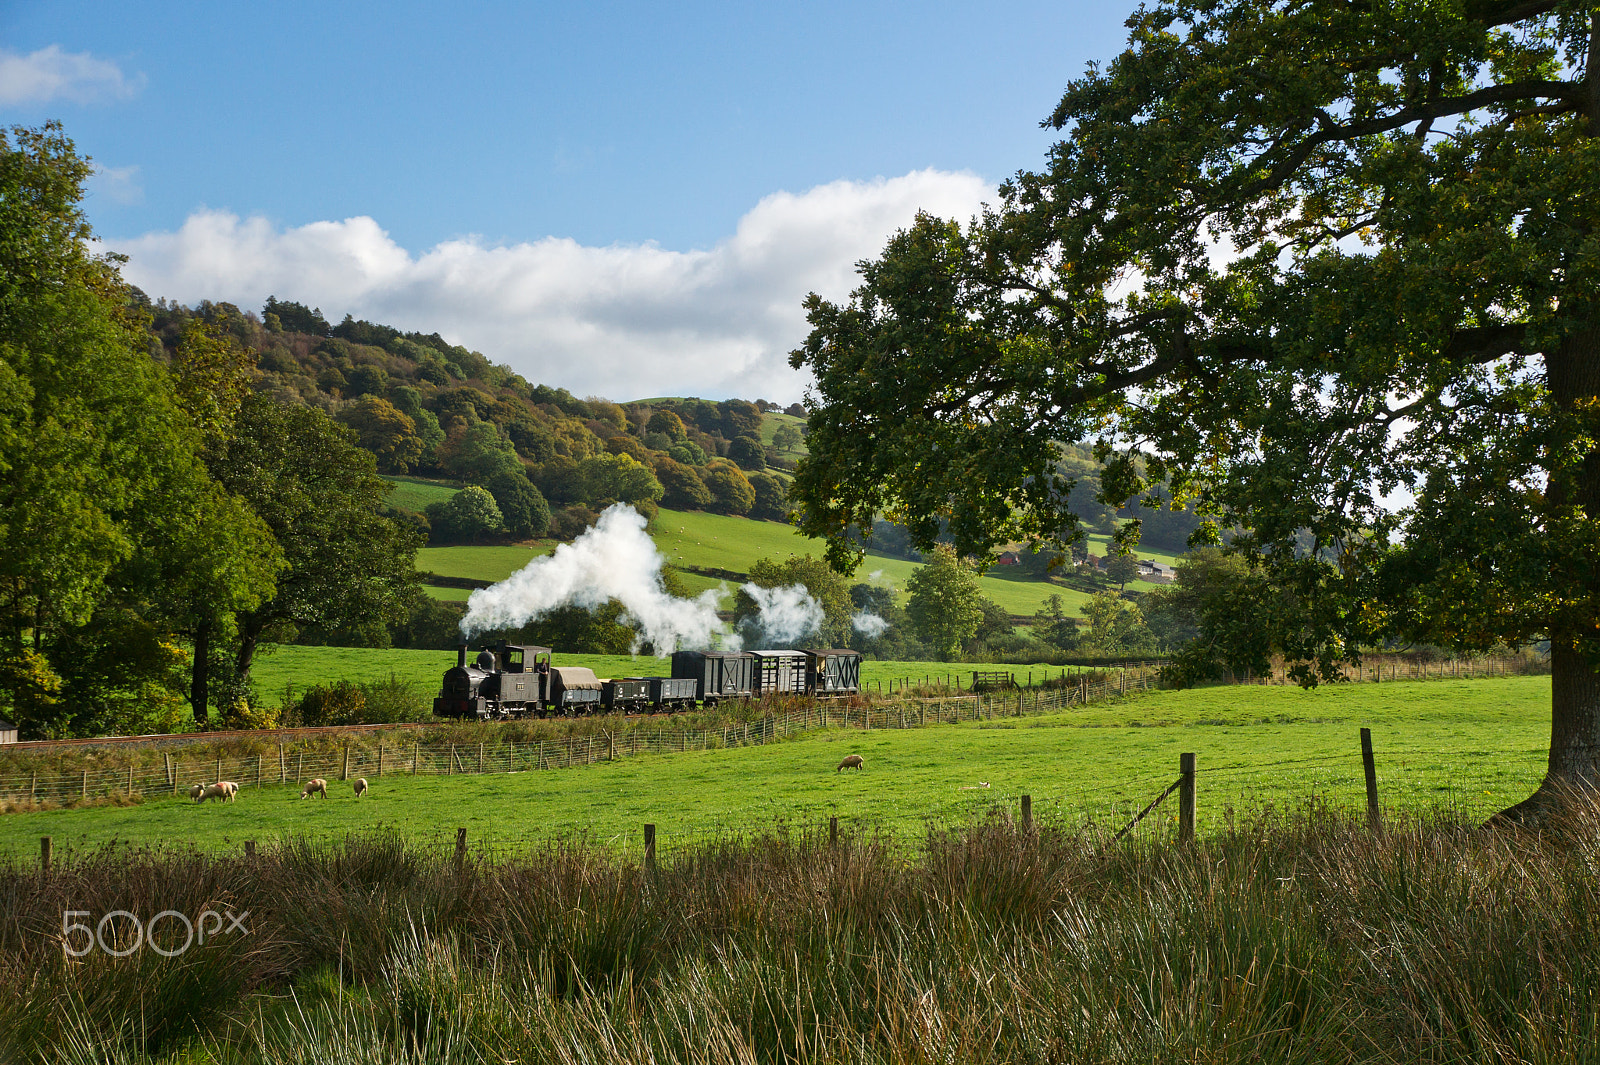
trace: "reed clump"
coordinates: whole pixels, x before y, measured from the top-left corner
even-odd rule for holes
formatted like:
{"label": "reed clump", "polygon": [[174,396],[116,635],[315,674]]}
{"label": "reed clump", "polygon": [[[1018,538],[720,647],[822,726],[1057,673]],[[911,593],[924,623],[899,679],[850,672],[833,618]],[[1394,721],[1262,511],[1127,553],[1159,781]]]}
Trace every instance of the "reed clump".
{"label": "reed clump", "polygon": [[[998,819],[932,831],[915,843],[877,834],[799,830],[723,840],[664,855],[655,865],[581,840],[557,841],[530,855],[428,849],[386,832],[327,842],[285,840],[248,858],[118,847],[62,861],[49,873],[17,866],[0,871],[0,1060],[253,1063],[317,1061],[916,1062],[1569,1062],[1600,1056],[1600,810],[1577,803],[1541,833],[1483,832],[1442,816],[1393,823],[1380,833],[1322,808],[1264,813],[1192,845],[1114,842],[1096,830]],[[71,957],[62,949],[64,911],[92,924],[109,912],[247,912],[248,934],[216,935],[171,957],[147,949]],[[126,949],[132,928],[119,918],[108,946]],[[169,921],[154,936],[170,952],[179,929]]]}

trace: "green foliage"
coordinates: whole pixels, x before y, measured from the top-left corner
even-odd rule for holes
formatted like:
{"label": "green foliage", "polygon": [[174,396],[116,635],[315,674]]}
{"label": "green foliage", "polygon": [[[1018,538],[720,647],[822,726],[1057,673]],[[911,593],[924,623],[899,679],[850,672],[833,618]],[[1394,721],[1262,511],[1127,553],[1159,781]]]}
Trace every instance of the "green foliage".
{"label": "green foliage", "polygon": [[753,473],[748,478],[754,494],[754,500],[749,515],[752,519],[783,521],[787,520],[786,496],[783,482],[776,477],[765,473]]}
{"label": "green foliage", "polygon": [[476,542],[505,530],[505,522],[494,496],[486,489],[472,485],[455,494],[448,502],[430,504],[425,511],[431,526],[433,539],[435,543]]}
{"label": "green foliage", "polygon": [[698,510],[710,507],[713,501],[711,493],[704,482],[694,469],[670,458],[662,458],[655,463],[655,473],[663,488],[661,505],[678,510]]}
{"label": "green foliage", "polygon": [[[1588,243],[1600,228],[1600,198],[1592,194],[1600,128],[1578,80],[1593,54],[1594,20],[1550,5],[1393,8],[1170,3],[1144,8],[1131,20],[1129,49],[1071,83],[1049,123],[1064,134],[1045,168],[1005,183],[999,205],[968,228],[923,216],[862,268],[862,286],[848,305],[809,301],[813,333],[793,361],[817,375],[819,399],[794,493],[809,532],[830,536],[839,559],[879,512],[905,516],[920,543],[931,543],[942,515],[961,549],[979,554],[1008,539],[1052,537],[1075,521],[1058,445],[1100,442],[1101,494],[1110,505],[1166,493],[1178,507],[1197,500],[1201,537],[1232,526],[1249,531],[1234,544],[1289,591],[1299,616],[1275,633],[1272,647],[1320,670],[1372,639],[1421,635],[1466,646],[1544,636],[1593,660],[1600,478],[1589,420],[1595,391],[1575,369],[1597,359],[1600,269]],[[1400,484],[1417,492],[1417,507],[1404,529],[1381,499]],[[1113,453],[1116,440],[1147,440],[1148,451]],[[1115,285],[1136,269],[1140,285]]]}
{"label": "green foliage", "polygon": [[1137,578],[1140,572],[1137,558],[1130,554],[1117,554],[1113,553],[1106,558],[1102,571],[1108,579],[1115,583],[1121,588],[1125,588],[1126,583]]}
{"label": "green foliage", "polygon": [[0,656],[0,714],[16,725],[23,740],[71,737],[70,707],[63,704],[61,698],[64,682],[54,671],[45,656],[29,648],[22,648]]}
{"label": "green foliage", "polygon": [[404,473],[420,460],[424,450],[424,442],[412,417],[402,412],[386,399],[369,394],[339,412],[337,419],[354,430],[360,446],[374,454],[379,468],[387,472]]}
{"label": "green foliage", "polygon": [[802,441],[802,436],[798,427],[791,423],[785,422],[775,427],[772,438],[773,446],[783,451],[788,452],[795,450]]}
{"label": "green foliage", "polygon": [[686,432],[682,421],[675,413],[665,410],[657,410],[651,414],[646,426],[647,432],[664,434],[671,443],[677,444],[682,443],[686,440]]}
{"label": "green foliage", "polygon": [[720,513],[742,516],[749,513],[755,501],[754,489],[743,473],[731,464],[719,463],[705,469],[703,476],[704,483],[712,498],[710,509]]}
{"label": "green foliage", "polygon": [[1081,610],[1087,624],[1078,634],[1077,649],[1107,655],[1134,655],[1152,652],[1155,648],[1155,640],[1144,620],[1143,614],[1138,605],[1117,592],[1105,591],[1094,595]]}
{"label": "green foliage", "polygon": [[326,632],[357,624],[384,626],[402,616],[404,591],[415,579],[412,562],[418,541],[414,533],[380,514],[388,484],[376,475],[372,455],[356,446],[346,430],[316,409],[284,407],[257,393],[244,400],[235,437],[213,472],[232,494],[245,501],[270,529],[287,565],[274,596],[258,607],[240,612],[238,670],[241,681],[247,681],[255,647],[267,630],[313,624]]}
{"label": "green foliage", "polygon": [[528,479],[522,470],[514,472],[503,472],[492,477],[487,487],[499,509],[506,529],[513,538],[523,540],[543,537],[550,523],[550,511],[545,499]]}
{"label": "green foliage", "polygon": [[441,468],[458,479],[475,484],[485,484],[497,474],[520,471],[522,467],[514,445],[499,426],[491,422],[477,421],[471,423],[459,422],[436,451]]}
{"label": "green foliage", "polygon": [[759,437],[746,435],[734,438],[729,445],[728,458],[745,471],[764,471],[767,467],[765,452]]}
{"label": "green foliage", "polygon": [[600,454],[586,459],[578,466],[578,477],[582,487],[582,499],[595,509],[601,509],[616,502],[632,504],[654,503],[662,498],[664,490],[652,470],[628,454]]}
{"label": "green foliage", "polygon": [[947,657],[954,657],[961,645],[973,637],[984,617],[975,569],[948,544],[937,544],[927,556],[927,563],[908,580],[907,587],[910,594],[906,614],[913,631]]}

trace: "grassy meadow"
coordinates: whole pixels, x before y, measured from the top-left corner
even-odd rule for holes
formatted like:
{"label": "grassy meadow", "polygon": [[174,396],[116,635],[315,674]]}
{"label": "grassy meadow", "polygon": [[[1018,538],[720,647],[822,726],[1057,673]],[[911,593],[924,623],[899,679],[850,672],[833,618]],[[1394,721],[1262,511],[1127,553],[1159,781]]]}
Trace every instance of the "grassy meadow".
{"label": "grassy meadow", "polygon": [[[1176,778],[1180,752],[1197,753],[1200,830],[1211,835],[1268,810],[1294,810],[1315,802],[1337,810],[1358,810],[1364,797],[1358,730],[1373,729],[1382,800],[1391,812],[1439,812],[1476,820],[1525,796],[1542,776],[1549,724],[1549,677],[1341,685],[1308,692],[1292,687],[1241,686],[1154,693],[1048,715],[889,730],[818,729],[770,745],[632,757],[571,769],[511,774],[386,777],[359,803],[340,788],[330,801],[297,801],[298,787],[247,788],[236,803],[203,805],[162,797],[137,806],[15,813],[0,817],[0,854],[35,854],[40,835],[79,852],[116,840],[140,844],[187,842],[209,849],[237,848],[241,841],[305,835],[329,839],[353,831],[387,828],[420,845],[444,847],[465,826],[471,839],[519,849],[562,837],[580,837],[626,851],[638,851],[642,823],[657,824],[664,851],[734,834],[812,827],[834,816],[850,827],[917,839],[932,825],[955,826],[1014,811],[1027,793],[1039,818],[1067,825],[1118,825]],[[1173,799],[1142,827],[1158,839],[1169,833],[1177,810]],[[837,763],[849,752],[864,756],[865,770],[836,772]]]}

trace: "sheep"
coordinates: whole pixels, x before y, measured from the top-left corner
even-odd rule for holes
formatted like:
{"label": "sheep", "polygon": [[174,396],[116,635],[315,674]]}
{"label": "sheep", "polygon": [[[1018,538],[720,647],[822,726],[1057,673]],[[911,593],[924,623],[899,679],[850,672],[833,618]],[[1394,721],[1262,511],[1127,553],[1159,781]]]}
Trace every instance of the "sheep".
{"label": "sheep", "polygon": [[199,800],[206,786],[204,783],[195,783],[189,790],[190,797],[194,800]]}
{"label": "sheep", "polygon": [[236,795],[239,785],[235,782],[221,781],[214,784],[204,786],[200,794],[196,798],[196,802],[203,802],[209,799],[220,799],[231,802],[235,800]]}
{"label": "sheep", "polygon": [[313,778],[305,784],[304,789],[300,798],[308,798],[315,793],[320,794],[322,798],[327,799],[327,787],[325,779],[319,778]]}
{"label": "sheep", "polygon": [[359,778],[354,781],[353,787],[356,799],[358,799],[368,790],[368,781],[364,778]]}
{"label": "sheep", "polygon": [[844,758],[837,768],[836,773],[840,772],[845,768],[863,769],[864,765],[863,758],[859,755],[852,754]]}

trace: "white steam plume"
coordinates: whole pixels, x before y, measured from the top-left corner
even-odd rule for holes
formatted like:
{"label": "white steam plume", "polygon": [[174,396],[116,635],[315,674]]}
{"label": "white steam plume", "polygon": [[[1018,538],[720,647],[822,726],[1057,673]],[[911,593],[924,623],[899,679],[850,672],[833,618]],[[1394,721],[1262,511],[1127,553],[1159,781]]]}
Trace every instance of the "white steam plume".
{"label": "white steam plume", "polygon": [[742,588],[757,605],[759,615],[745,622],[755,640],[781,645],[797,642],[820,628],[824,619],[824,611],[803,585],[797,584],[785,587],[764,588],[748,582]]}
{"label": "white steam plume", "polygon": [[889,628],[890,623],[881,617],[864,610],[855,614],[851,620],[852,625],[856,632],[868,638],[876,638]]}
{"label": "white steam plume", "polygon": [[460,629],[466,638],[488,629],[516,627],[563,607],[576,606],[592,610],[615,598],[624,607],[627,621],[637,628],[640,643],[649,642],[661,657],[680,647],[702,649],[719,642],[725,649],[738,650],[736,639],[728,635],[715,610],[724,592],[712,589],[691,600],[675,598],[666,592],[661,575],[663,559],[645,530],[646,519],[624,503],[607,508],[595,526],[569,544],[561,544],[552,555],[537,558],[505,580],[489,588],[472,592]]}

